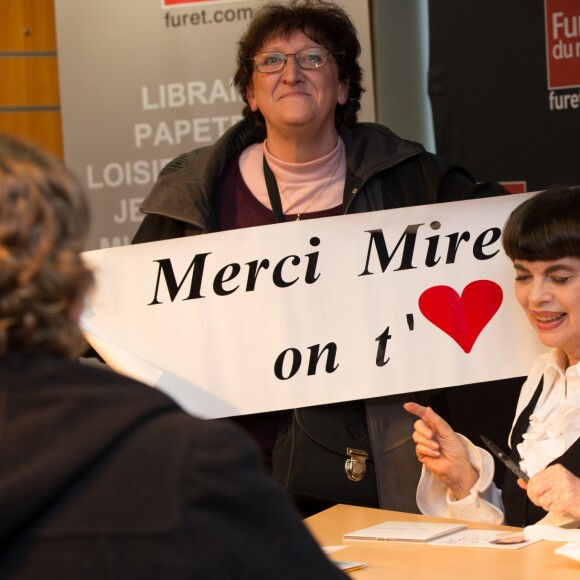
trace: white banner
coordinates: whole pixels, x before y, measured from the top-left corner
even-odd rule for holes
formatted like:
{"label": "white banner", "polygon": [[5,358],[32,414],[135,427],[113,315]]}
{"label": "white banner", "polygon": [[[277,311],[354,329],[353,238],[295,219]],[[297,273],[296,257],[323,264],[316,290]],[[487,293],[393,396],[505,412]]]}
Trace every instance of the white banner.
{"label": "white banner", "polygon": [[113,368],[164,390],[192,413],[205,417],[220,417],[430,389],[524,375],[542,347],[513,296],[513,267],[501,249],[500,232],[510,211],[529,194],[302,221],[89,252],[84,255],[97,273],[97,284],[81,320],[88,340]]}

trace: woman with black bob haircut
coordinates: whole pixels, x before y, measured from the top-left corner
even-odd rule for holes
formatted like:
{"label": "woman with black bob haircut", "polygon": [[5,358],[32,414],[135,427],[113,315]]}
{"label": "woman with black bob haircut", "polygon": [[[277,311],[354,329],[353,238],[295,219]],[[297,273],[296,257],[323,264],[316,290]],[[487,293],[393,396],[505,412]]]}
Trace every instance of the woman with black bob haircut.
{"label": "woman with black bob haircut", "polygon": [[580,187],[558,187],[539,193],[516,208],[505,225],[502,236],[502,243],[506,254],[511,260],[544,261],[556,260],[562,257],[580,257]]}
{"label": "woman with black bob haircut", "polygon": [[506,471],[501,491],[493,484],[494,464],[491,455],[451,429],[449,425],[430,408],[408,403],[405,408],[420,418],[415,424],[414,438],[418,458],[424,467],[417,491],[418,504],[424,514],[521,526],[534,524],[551,512],[565,517],[580,515],[580,340],[580,187],[557,187],[537,194],[520,204],[509,216],[503,231],[503,249],[513,263],[515,272],[515,295],[541,342],[550,349],[535,360],[521,391],[509,440],[512,459],[527,477],[518,479],[511,471]]}

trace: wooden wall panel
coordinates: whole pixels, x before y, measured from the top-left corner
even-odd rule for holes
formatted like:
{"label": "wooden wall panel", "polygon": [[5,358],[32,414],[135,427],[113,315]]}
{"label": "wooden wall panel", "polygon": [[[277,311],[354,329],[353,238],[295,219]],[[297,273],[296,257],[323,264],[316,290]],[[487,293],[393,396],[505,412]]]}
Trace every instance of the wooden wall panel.
{"label": "wooden wall panel", "polygon": [[39,111],[5,112],[0,112],[0,133],[8,133],[36,144],[53,154],[62,159],[63,146],[62,142],[61,119],[60,111]]}
{"label": "wooden wall panel", "polygon": [[0,93],[0,106],[44,106],[49,105],[58,106],[60,101],[59,94],[57,60],[56,56],[48,57],[30,56],[32,57],[6,57],[0,58],[0,79],[6,79],[10,81],[3,84]]}
{"label": "wooden wall panel", "polygon": [[63,158],[62,132],[59,95],[54,0],[0,0],[0,77],[3,81],[0,85],[0,132],[6,132],[39,144],[58,157]]}
{"label": "wooden wall panel", "polygon": [[54,0],[0,0],[0,51],[56,51],[56,35],[54,5]]}

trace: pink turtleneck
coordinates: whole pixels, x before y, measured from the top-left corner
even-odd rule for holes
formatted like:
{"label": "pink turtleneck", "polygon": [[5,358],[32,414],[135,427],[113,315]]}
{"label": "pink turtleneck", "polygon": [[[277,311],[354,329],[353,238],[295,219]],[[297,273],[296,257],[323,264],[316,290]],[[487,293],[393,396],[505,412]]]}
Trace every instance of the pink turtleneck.
{"label": "pink turtleneck", "polygon": [[276,158],[269,152],[266,141],[249,146],[241,154],[239,164],[242,178],[252,193],[264,206],[271,208],[263,171],[263,159],[264,155],[277,180],[284,214],[297,214],[321,211],[336,207],[342,204],[346,169],[346,159],[343,141],[339,137],[335,148],[324,157],[305,163],[289,163]]}

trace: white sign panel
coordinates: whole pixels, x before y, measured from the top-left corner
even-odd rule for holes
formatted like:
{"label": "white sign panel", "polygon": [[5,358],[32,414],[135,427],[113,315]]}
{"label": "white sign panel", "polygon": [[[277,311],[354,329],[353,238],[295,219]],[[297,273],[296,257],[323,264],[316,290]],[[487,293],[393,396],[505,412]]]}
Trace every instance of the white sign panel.
{"label": "white sign panel", "polygon": [[513,297],[513,267],[501,250],[500,231],[510,211],[526,197],[524,195],[433,205],[289,223],[89,252],[84,254],[97,273],[98,285],[81,320],[88,339],[112,367],[165,390],[191,412],[208,418],[312,405],[526,375],[533,358],[543,349]]}

